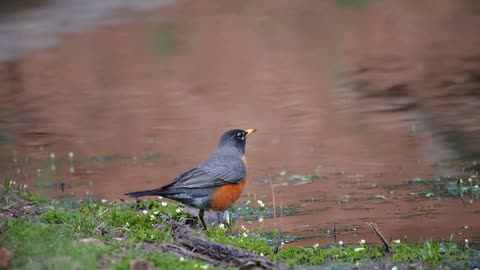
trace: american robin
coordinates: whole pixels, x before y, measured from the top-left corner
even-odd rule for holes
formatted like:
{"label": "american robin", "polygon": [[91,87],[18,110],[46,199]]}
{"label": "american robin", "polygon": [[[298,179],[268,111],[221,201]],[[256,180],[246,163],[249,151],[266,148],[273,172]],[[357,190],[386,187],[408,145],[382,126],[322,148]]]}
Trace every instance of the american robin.
{"label": "american robin", "polygon": [[202,162],[194,168],[183,173],[178,176],[170,183],[160,188],[149,190],[132,192],[125,194],[132,197],[151,196],[162,196],[199,209],[198,217],[205,230],[206,226],[203,218],[205,210],[226,211],[241,195],[246,184],[247,166],[245,155],[246,137],[257,131],[254,129],[242,130],[238,129],[234,129],[226,132],[222,135],[215,151],[208,159]]}

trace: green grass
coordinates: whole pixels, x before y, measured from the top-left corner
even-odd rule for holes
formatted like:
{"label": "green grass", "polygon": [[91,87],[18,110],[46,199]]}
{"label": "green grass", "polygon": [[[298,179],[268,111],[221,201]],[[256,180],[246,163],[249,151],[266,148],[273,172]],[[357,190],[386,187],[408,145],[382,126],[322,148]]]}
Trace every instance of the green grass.
{"label": "green grass", "polygon": [[15,269],[95,269],[97,261],[100,255],[107,252],[112,248],[102,247],[96,245],[75,243],[74,237],[75,233],[71,227],[55,225],[29,221],[22,219],[7,219],[3,225],[5,231],[0,238],[2,243],[16,255],[11,266]]}
{"label": "green grass", "polygon": [[[99,264],[110,269],[130,269],[131,261],[135,259],[145,260],[161,269],[213,269],[214,267],[205,262],[192,260],[161,252],[161,246],[174,242],[167,219],[174,219],[181,222],[196,223],[196,219],[185,212],[181,206],[163,201],[148,200],[137,203],[110,203],[103,201],[70,202],[66,203],[43,200],[24,191],[23,187],[7,179],[0,186],[0,215],[7,208],[17,213],[18,218],[2,218],[0,222],[0,243],[13,253],[12,269],[96,269]],[[338,244],[327,247],[288,247],[282,242],[287,240],[283,235],[273,231],[264,232],[262,227],[254,232],[240,227],[232,233],[223,226],[217,225],[208,229],[206,233],[196,230],[196,235],[213,241],[238,247],[292,266],[344,265],[343,268],[387,261],[383,246],[368,245],[364,243],[349,245]],[[479,252],[470,248],[463,243],[426,240],[416,244],[392,243],[394,248],[388,265],[405,265],[421,263],[434,266],[442,265],[461,268],[480,260]],[[262,203],[258,203],[262,209],[266,207]],[[30,211],[33,207],[39,211]]]}

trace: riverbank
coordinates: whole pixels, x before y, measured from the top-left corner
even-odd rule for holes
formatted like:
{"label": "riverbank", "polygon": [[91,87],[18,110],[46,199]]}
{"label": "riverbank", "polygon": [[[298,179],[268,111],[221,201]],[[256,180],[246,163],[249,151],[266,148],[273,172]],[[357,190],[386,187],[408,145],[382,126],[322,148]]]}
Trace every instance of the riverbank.
{"label": "riverbank", "polygon": [[110,269],[242,269],[253,267],[268,269],[312,269],[316,268],[339,269],[408,269],[420,267],[424,269],[471,269],[480,267],[480,252],[471,248],[468,242],[459,243],[449,240],[427,240],[416,243],[406,243],[404,239],[386,241],[384,246],[372,245],[363,241],[353,245],[345,245],[340,241],[329,246],[291,247],[284,243],[281,231],[253,231],[233,226],[233,232],[222,225],[213,225],[206,231],[201,230],[195,217],[181,206],[162,199],[134,202],[113,202],[88,200],[81,202],[62,202],[42,199],[30,193],[26,187],[6,179],[0,188],[0,247],[0,268],[13,269]]}

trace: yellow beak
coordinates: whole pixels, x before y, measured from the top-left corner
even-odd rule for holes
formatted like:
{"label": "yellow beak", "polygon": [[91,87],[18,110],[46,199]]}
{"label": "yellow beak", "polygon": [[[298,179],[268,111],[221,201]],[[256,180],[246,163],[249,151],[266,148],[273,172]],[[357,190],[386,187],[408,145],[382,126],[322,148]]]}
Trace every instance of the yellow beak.
{"label": "yellow beak", "polygon": [[257,130],[255,129],[247,129],[246,131],[245,129],[246,135],[247,136],[248,136],[252,134]]}

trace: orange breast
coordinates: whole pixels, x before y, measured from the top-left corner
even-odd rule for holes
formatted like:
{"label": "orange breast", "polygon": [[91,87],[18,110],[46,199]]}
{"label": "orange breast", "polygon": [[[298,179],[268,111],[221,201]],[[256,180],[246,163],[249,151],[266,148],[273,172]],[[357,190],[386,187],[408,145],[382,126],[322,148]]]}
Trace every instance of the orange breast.
{"label": "orange breast", "polygon": [[[247,177],[246,176],[239,182],[234,184],[230,184],[224,185],[218,188],[213,194],[211,200],[211,209],[218,211],[224,211],[230,208],[239,198],[243,192]],[[247,169],[247,162],[245,156],[242,156],[242,161]]]}
{"label": "orange breast", "polygon": [[246,182],[246,178],[238,183],[224,185],[218,188],[212,196],[211,201],[211,209],[218,211],[224,211],[228,209],[240,197],[244,189]]}

